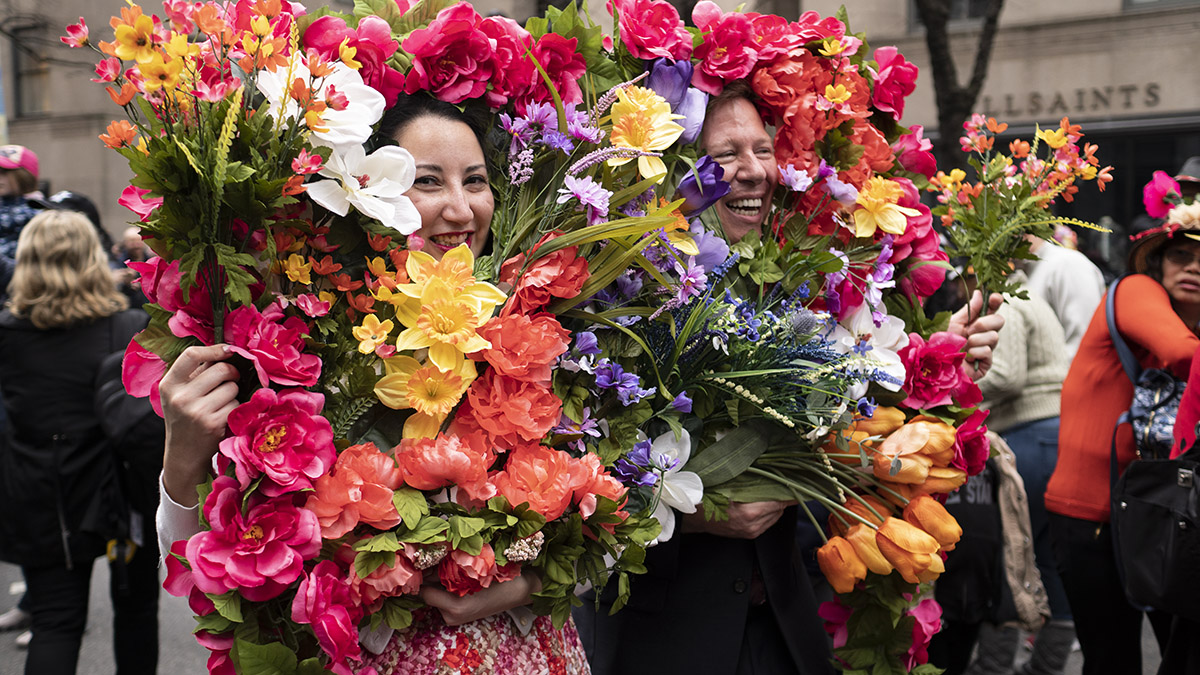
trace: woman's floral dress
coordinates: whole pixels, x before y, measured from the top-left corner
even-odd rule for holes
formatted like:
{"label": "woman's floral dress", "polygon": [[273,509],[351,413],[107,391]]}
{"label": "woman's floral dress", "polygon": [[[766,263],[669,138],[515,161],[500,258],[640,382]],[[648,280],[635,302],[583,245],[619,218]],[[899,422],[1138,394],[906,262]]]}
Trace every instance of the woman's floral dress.
{"label": "woman's floral dress", "polygon": [[591,675],[574,622],[570,620],[560,629],[555,629],[549,617],[537,617],[528,633],[524,635],[506,612],[458,626],[446,626],[438,611],[420,610],[414,613],[414,622],[408,629],[394,633],[381,655],[367,655],[364,665],[373,667],[382,675]]}

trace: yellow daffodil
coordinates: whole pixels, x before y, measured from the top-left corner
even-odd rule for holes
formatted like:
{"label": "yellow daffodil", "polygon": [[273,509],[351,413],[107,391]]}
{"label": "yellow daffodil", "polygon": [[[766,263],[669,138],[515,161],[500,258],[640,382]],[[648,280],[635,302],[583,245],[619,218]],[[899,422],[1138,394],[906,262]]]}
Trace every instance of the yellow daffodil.
{"label": "yellow daffodil", "polygon": [[118,23],[114,29],[115,43],[115,56],[122,60],[133,60],[140,64],[148,63],[156,53],[153,42],[154,26],[153,19],[149,16],[140,14],[140,9],[136,16],[131,23]]}
{"label": "yellow daffodil", "polygon": [[405,422],[403,433],[404,438],[432,438],[439,432],[442,423],[478,374],[473,360],[464,359],[459,369],[452,372],[444,372],[435,366],[423,365],[411,357],[397,356],[385,360],[385,374],[376,385],[375,394],[384,405],[396,409],[414,408],[414,412]]}
{"label": "yellow daffodil", "polygon": [[490,315],[494,307],[504,302],[507,296],[492,284],[476,280],[473,274],[474,257],[469,248],[464,244],[445,253],[440,261],[421,251],[410,251],[405,270],[413,283],[397,286],[397,291],[411,298],[421,298],[426,284],[435,279],[439,280],[447,286],[454,294],[467,297],[480,304],[480,309]]}
{"label": "yellow daffodil", "polygon": [[385,320],[381,322],[375,314],[367,314],[364,318],[361,326],[357,326],[352,329],[352,333],[355,339],[359,340],[359,353],[368,354],[374,352],[377,347],[385,343],[395,324],[390,320]]}
{"label": "yellow daffodil", "polygon": [[[669,147],[678,140],[684,128],[672,120],[678,117],[668,113],[639,111],[632,111],[618,118],[615,122],[610,136],[613,146],[634,149],[646,152],[659,152]],[[639,174],[644,178],[656,178],[660,183],[668,171],[661,157],[651,156],[641,156],[637,158]],[[608,160],[610,166],[620,166],[630,161],[630,158],[615,157]]]}
{"label": "yellow daffodil", "polygon": [[1057,150],[1067,144],[1068,140],[1066,130],[1061,128],[1050,131],[1039,129],[1036,131],[1036,136],[1052,148]]}
{"label": "yellow daffodil", "polygon": [[143,86],[147,94],[162,89],[172,91],[178,87],[180,82],[180,76],[184,63],[183,59],[175,59],[164,61],[162,54],[155,52],[148,61],[138,63],[137,68],[144,79]]}
{"label": "yellow daffodil", "polygon": [[917,216],[921,213],[916,209],[900,206],[896,203],[903,194],[903,188],[893,181],[879,177],[870,178],[859,194],[857,201],[858,207],[853,213],[856,237],[872,237],[877,229],[896,235],[903,234],[907,226],[906,216]]}
{"label": "yellow daffodil", "polygon": [[396,349],[404,351],[429,348],[429,361],[443,371],[451,371],[461,366],[465,355],[490,347],[490,343],[476,333],[476,329],[490,318],[493,306],[483,306],[474,297],[464,294],[457,294],[440,278],[434,277],[424,284],[419,303],[408,303],[397,309],[397,318],[406,328],[397,338]]}
{"label": "yellow daffodil", "polygon": [[630,86],[618,90],[617,95],[618,100],[613,104],[611,111],[613,119],[617,119],[631,112],[640,111],[649,113],[656,112],[664,112],[670,115],[670,105],[668,101],[652,89],[635,86]]}
{"label": "yellow daffodil", "polygon": [[281,268],[291,282],[300,283],[306,285],[311,285],[311,273],[312,265],[303,257],[294,253],[281,263]]}

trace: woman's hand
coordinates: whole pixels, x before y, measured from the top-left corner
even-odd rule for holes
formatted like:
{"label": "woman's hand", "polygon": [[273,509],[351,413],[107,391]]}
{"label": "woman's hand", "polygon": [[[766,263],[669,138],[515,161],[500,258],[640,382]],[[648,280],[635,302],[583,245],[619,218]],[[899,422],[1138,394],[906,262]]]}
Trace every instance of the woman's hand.
{"label": "woman's hand", "polygon": [[703,509],[698,509],[696,513],[682,515],[682,532],[702,532],[729,538],[756,539],[777,522],[786,508],[796,502],[765,501],[751,503],[731,502],[727,511],[728,519],[723,521],[707,520],[704,516]]}
{"label": "woman's hand", "polygon": [[980,316],[983,305],[982,293],[976,289],[967,305],[952,314],[947,331],[968,338],[965,350],[967,354],[966,363],[969,374],[973,380],[978,380],[984,376],[991,367],[993,350],[998,343],[999,333],[1005,323],[1003,317],[995,313],[1003,303],[1003,298],[1000,294],[992,293],[988,299],[989,313],[985,316]]}
{"label": "woman's hand", "polygon": [[541,582],[537,575],[527,569],[519,576],[511,580],[494,584],[475,593],[461,597],[440,587],[431,585],[423,586],[419,596],[430,606],[439,610],[446,624],[452,626],[460,625],[530,603],[533,594],[541,590]]}
{"label": "woman's hand", "polygon": [[190,347],[183,352],[164,376],[159,387],[166,425],[166,437],[163,480],[167,494],[180,505],[190,507],[198,503],[195,487],[206,479],[212,459],[225,432],[227,417],[237,405],[238,370],[226,361],[231,355],[223,345],[201,347]]}

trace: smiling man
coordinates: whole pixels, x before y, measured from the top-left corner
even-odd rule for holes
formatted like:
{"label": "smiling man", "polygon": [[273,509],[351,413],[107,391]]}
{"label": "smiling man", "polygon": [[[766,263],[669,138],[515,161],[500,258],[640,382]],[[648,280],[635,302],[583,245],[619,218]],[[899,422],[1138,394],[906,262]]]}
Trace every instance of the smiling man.
{"label": "smiling man", "polygon": [[752,90],[743,80],[729,84],[710,104],[700,141],[703,148],[724,170],[724,178],[731,186],[730,192],[715,205],[716,213],[730,242],[737,242],[750,231],[761,231],[761,227],[771,207],[771,198],[780,179],[775,159],[773,139],[767,131],[754,103]]}

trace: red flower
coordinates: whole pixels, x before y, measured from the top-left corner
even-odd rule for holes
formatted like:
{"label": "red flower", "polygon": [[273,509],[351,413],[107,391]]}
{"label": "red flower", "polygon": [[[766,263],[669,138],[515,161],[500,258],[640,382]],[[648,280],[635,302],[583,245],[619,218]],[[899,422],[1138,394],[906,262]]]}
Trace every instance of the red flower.
{"label": "red flower", "polygon": [[365,606],[369,612],[374,613],[380,609],[385,598],[407,595],[415,595],[419,593],[423,577],[422,573],[414,567],[411,560],[397,551],[392,565],[384,564],[365,578],[359,577],[354,567],[350,566],[349,575],[350,588],[355,598],[355,604]]}
{"label": "red flower", "polygon": [[875,49],[874,56],[879,68],[875,81],[872,102],[875,108],[888,113],[898,122],[901,118],[904,110],[905,98],[915,90],[915,84],[919,69],[904,58],[894,46],[886,46]]}
{"label": "red flower", "polygon": [[495,489],[488,481],[487,469],[493,459],[486,450],[480,451],[481,444],[474,445],[454,434],[438,434],[437,438],[405,439],[393,450],[405,484],[420,490],[433,490],[456,485],[475,501],[485,501],[496,494]]}
{"label": "red flower", "polygon": [[693,72],[692,85],[711,95],[719,94],[727,82],[746,77],[756,64],[758,57],[751,19],[745,14],[739,12],[721,13],[719,8],[713,2],[701,1],[693,11],[693,21],[705,34],[704,41],[694,54],[698,62]]}
{"label": "red flower", "polygon": [[521,99],[541,78],[529,54],[533,47],[533,38],[522,26],[507,17],[491,16],[480,21],[479,29],[494,43],[493,66],[494,77],[484,99],[492,109],[498,109],[515,100]]}
{"label": "red flower", "polygon": [[691,58],[693,41],[674,6],[663,0],[610,0],[608,4],[610,14],[616,11],[618,18],[620,40],[633,57],[650,61],[658,56],[678,60]]}
{"label": "red flower", "polygon": [[502,567],[497,566],[494,551],[489,543],[483,543],[480,555],[473,555],[455,548],[443,559],[438,568],[439,579],[447,591],[464,596],[488,587],[494,582],[501,582],[513,579],[520,574],[520,563],[511,563]]}
{"label": "red flower", "polygon": [[976,410],[957,428],[954,447],[955,455],[951,462],[951,466],[965,471],[968,476],[974,476],[982,471],[986,462],[990,455],[990,445],[987,435],[987,428],[984,423],[989,414],[988,410]]}
{"label": "red flower", "polygon": [[969,407],[978,404],[982,398],[979,389],[970,378],[964,366],[966,354],[962,350],[966,343],[966,338],[947,332],[933,333],[928,343],[919,334],[911,333],[909,344],[900,350],[899,355],[905,365],[906,379],[903,389],[908,395],[901,405],[908,408],[925,409],[953,403],[961,407]]}
{"label": "red flower", "polygon": [[327,14],[313,22],[303,34],[304,46],[313,49],[324,58],[332,61],[337,60],[344,46],[356,50],[352,59],[362,65],[358,71],[365,83],[380,92],[384,97],[388,106],[393,105],[405,85],[405,78],[403,74],[387,65],[388,60],[398,48],[398,43],[392,38],[391,29],[387,21],[377,16],[366,16],[359,20],[356,30],[349,27],[342,18]]}
{"label": "red flower", "polygon": [[455,424],[460,434],[481,431],[495,448],[510,449],[525,442],[539,442],[560,419],[562,402],[547,386],[526,382],[501,375],[497,371],[490,369],[472,383],[455,417]]}
{"label": "red flower", "polygon": [[564,329],[553,315],[543,313],[532,317],[522,314],[512,314],[494,317],[478,329],[477,333],[491,343],[491,347],[477,353],[474,358],[483,358],[500,374],[516,379],[549,386],[551,377],[550,367],[560,355],[568,351],[570,332]]}
{"label": "red flower", "polygon": [[413,57],[412,69],[408,73],[405,91],[411,94],[424,89],[430,92],[437,98],[452,104],[483,95],[494,73],[493,50],[489,36],[480,29],[481,18],[468,2],[461,2],[456,5],[442,10],[428,27],[412,31],[402,44],[403,49]]}
{"label": "red flower", "polygon": [[[578,82],[586,72],[586,62],[584,57],[576,51],[578,40],[575,38],[567,39],[555,33],[547,33],[541,37],[533,47],[533,57],[547,73],[564,104],[579,103],[584,99]],[[539,102],[548,102],[553,100],[544,79],[539,75],[535,80],[531,95],[532,99]]]}
{"label": "red flower", "polygon": [[318,479],[305,507],[316,515],[321,529],[321,536],[327,539],[336,539],[353,530],[360,522],[381,529],[390,529],[402,521],[392,501],[393,492],[403,484],[401,473],[391,457],[379,451],[375,444],[367,443],[348,447],[342,451],[330,473]]}
{"label": "red flower", "polygon": [[[512,296],[501,313],[512,313],[533,314],[549,304],[552,297],[573,298],[579,293],[589,276],[586,259],[577,256],[577,247],[568,247],[538,259],[521,275],[521,270],[525,263],[525,254],[520,254],[502,264],[500,280],[513,286]],[[548,233],[533,248],[534,253],[544,243],[558,237],[560,233]]]}
{"label": "red flower", "polygon": [[[1146,213],[1153,218],[1162,218],[1166,217],[1174,204],[1178,203],[1178,199],[1181,194],[1180,184],[1163,171],[1155,171],[1152,176],[1152,180],[1145,186],[1143,194]],[[1174,201],[1170,201],[1169,197],[1175,197]]]}
{"label": "red flower", "polygon": [[272,303],[261,313],[252,305],[245,305],[230,312],[226,318],[225,331],[230,350],[250,360],[254,366],[262,386],[267,387],[272,382],[280,385],[307,387],[315,384],[321,370],[321,359],[314,354],[304,352],[305,346],[303,338],[309,330],[303,320],[294,316],[283,318],[283,312],[278,303]]}
{"label": "red flower", "polygon": [[571,502],[574,491],[572,476],[572,457],[565,452],[535,443],[518,445],[508,455],[504,469],[493,476],[493,481],[500,495],[504,496],[514,508],[526,502],[530,508],[545,517],[548,522],[561,516]]}
{"label": "red flower", "polygon": [[357,661],[362,658],[357,624],[363,618],[364,608],[354,600],[349,580],[338,565],[332,561],[325,560],[318,563],[300,584],[292,604],[291,619],[297,623],[311,624],[320,648],[330,657],[333,672],[348,675],[353,672],[345,661],[352,659]]}
{"label": "red flower", "polygon": [[914,124],[907,133],[903,135],[893,143],[892,148],[896,155],[897,163],[905,170],[924,175],[931,179],[937,170],[936,161],[932,153],[932,142],[923,137],[923,126]]}

